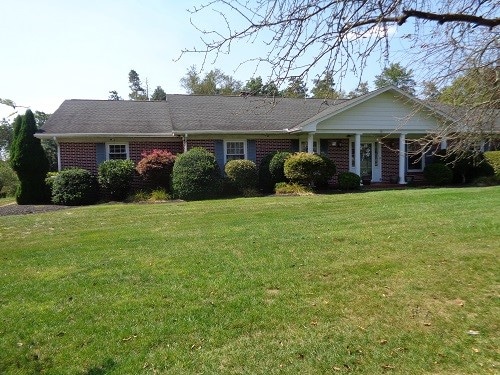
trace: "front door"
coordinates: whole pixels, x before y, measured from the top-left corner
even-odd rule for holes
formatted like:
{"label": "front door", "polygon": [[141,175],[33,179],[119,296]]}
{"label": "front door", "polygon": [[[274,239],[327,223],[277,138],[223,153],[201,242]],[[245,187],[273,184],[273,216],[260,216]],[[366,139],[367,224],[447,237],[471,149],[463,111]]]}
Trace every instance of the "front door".
{"label": "front door", "polygon": [[[381,147],[380,143],[376,142],[362,142],[360,145],[360,177],[368,179],[373,182],[380,182],[382,177],[381,168]],[[350,172],[355,172],[354,157],[354,141],[351,144],[350,161]]]}

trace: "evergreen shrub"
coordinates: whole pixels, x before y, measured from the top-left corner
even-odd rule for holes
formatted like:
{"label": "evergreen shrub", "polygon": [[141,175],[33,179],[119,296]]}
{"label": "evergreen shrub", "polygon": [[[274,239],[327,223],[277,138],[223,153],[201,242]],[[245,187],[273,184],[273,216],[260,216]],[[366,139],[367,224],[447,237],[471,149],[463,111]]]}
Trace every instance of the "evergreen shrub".
{"label": "evergreen shrub", "polygon": [[131,185],[135,170],[134,164],[132,160],[117,160],[107,160],[100,164],[98,170],[98,180],[99,184],[104,190],[108,192],[113,200],[122,201],[126,198],[131,188]]}
{"label": "evergreen shrub", "polygon": [[361,179],[360,176],[354,173],[350,172],[343,172],[339,174],[338,179],[338,184],[340,189],[343,190],[356,190],[360,188]]}
{"label": "evergreen shrub", "polygon": [[237,160],[231,160],[226,163],[225,168],[225,172],[227,177],[232,184],[237,188],[240,193],[248,189],[254,189],[257,187],[258,179],[258,175],[257,168],[254,162],[250,160],[239,159]]}
{"label": "evergreen shrub", "polygon": [[270,163],[276,152],[272,152],[264,156],[261,161],[259,167],[259,187],[263,193],[272,193],[274,188],[274,182],[273,182],[270,170]]}
{"label": "evergreen shrub", "polygon": [[269,164],[269,169],[273,185],[279,182],[287,182],[289,181],[285,175],[284,171],[284,167],[285,161],[293,154],[285,151],[279,151],[274,154]]}
{"label": "evergreen shrub", "polygon": [[442,163],[433,163],[428,165],[424,168],[424,172],[423,172],[425,180],[432,185],[440,186],[452,183],[453,181],[453,172],[451,168],[446,165]]}
{"label": "evergreen shrub", "polygon": [[202,148],[194,148],[177,156],[175,161],[172,174],[172,187],[175,197],[186,200],[197,200],[214,198],[220,195],[222,187],[222,179],[219,167],[213,154]]}
{"label": "evergreen shrub", "polygon": [[54,176],[47,179],[52,179],[52,201],[54,204],[75,206],[80,205],[86,205],[96,203],[98,199],[98,193],[99,189],[96,177],[86,170],[79,168],[72,168],[61,171]]}

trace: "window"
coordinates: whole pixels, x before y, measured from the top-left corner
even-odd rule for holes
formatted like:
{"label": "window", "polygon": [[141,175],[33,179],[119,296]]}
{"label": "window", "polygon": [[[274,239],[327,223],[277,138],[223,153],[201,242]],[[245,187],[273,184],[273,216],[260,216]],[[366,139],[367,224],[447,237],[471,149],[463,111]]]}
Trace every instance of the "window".
{"label": "window", "polygon": [[225,144],[225,161],[227,162],[231,160],[240,159],[246,159],[246,142],[244,141],[226,141]]}
{"label": "window", "polygon": [[108,160],[119,159],[123,160],[128,159],[128,144],[108,144],[107,147],[107,158]]}
{"label": "window", "polygon": [[407,161],[408,171],[422,171],[424,168],[425,153],[422,152],[422,146],[417,142],[412,142],[407,145]]}

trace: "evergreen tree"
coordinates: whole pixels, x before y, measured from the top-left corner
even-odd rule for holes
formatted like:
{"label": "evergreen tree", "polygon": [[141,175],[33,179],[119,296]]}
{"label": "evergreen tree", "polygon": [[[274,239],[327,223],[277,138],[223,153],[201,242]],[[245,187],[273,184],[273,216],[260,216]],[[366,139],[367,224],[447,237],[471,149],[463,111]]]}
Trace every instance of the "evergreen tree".
{"label": "evergreen tree", "polygon": [[119,95],[117,91],[115,90],[111,91],[109,91],[110,96],[109,94],[108,100],[123,100]]}
{"label": "evergreen tree", "polygon": [[264,85],[260,76],[259,76],[255,78],[253,77],[249,79],[243,88],[243,91],[247,94],[253,96],[261,96]]}
{"label": "evergreen tree", "polygon": [[398,63],[391,63],[388,67],[384,68],[380,75],[375,76],[375,80],[374,83],[377,89],[389,85],[393,85],[413,95],[415,94],[415,89],[416,83],[413,77],[413,70],[408,70],[402,66]]}
{"label": "evergreen tree", "polygon": [[166,93],[162,88],[161,86],[157,86],[153,93],[151,97],[151,100],[163,101],[166,100]]}
{"label": "evergreen tree", "polygon": [[132,100],[148,100],[145,89],[142,87],[142,83],[137,72],[135,70],[131,70],[129,73],[129,80],[131,92],[128,97]]}
{"label": "evergreen tree", "polygon": [[368,82],[360,82],[358,86],[347,94],[347,98],[351,99],[354,98],[367,94],[369,91],[369,87]]}
{"label": "evergreen tree", "polygon": [[38,204],[47,202],[49,194],[45,181],[46,175],[49,169],[49,164],[39,139],[34,137],[37,130],[35,116],[31,110],[27,110],[22,119],[21,125],[19,129],[15,134],[10,161],[12,167],[17,174],[20,181],[20,185],[16,194],[16,200],[18,204]]}
{"label": "evergreen tree", "polygon": [[284,90],[283,95],[284,97],[293,98],[306,98],[307,96],[307,92],[308,90],[305,83],[301,78],[297,77],[293,77],[289,79],[289,83],[286,89]]}
{"label": "evergreen tree", "polygon": [[333,79],[333,76],[331,72],[326,72],[323,77],[313,80],[314,86],[311,91],[313,95],[313,98],[320,99],[338,99],[343,97],[343,93],[336,90],[335,87],[335,83]]}

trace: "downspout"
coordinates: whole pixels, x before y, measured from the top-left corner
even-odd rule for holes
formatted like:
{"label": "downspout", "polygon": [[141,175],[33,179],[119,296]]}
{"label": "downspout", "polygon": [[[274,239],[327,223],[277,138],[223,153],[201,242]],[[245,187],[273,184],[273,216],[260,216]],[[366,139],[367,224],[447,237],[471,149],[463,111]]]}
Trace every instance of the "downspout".
{"label": "downspout", "polygon": [[60,146],[58,142],[56,137],[54,135],[53,140],[57,147],[57,156],[58,170],[60,173],[61,169],[61,157]]}
{"label": "downspout", "polygon": [[183,152],[187,152],[188,150],[188,144],[187,140],[188,136],[186,132],[182,138],[183,144]]}

